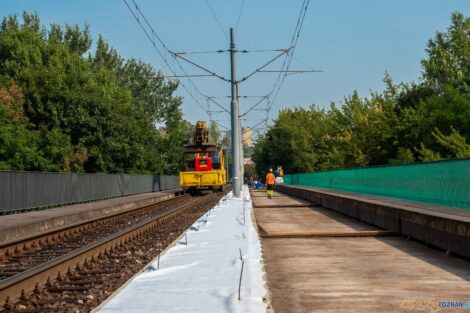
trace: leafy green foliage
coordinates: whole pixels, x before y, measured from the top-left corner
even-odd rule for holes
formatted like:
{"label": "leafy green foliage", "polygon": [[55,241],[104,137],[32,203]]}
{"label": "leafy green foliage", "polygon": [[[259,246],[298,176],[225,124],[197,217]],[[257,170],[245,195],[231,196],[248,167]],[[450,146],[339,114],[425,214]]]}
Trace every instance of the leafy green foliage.
{"label": "leafy green foliage", "polygon": [[449,86],[467,95],[470,93],[470,67],[469,63],[470,57],[470,18],[466,17],[461,13],[454,13],[452,16],[452,23],[446,32],[437,32],[435,38],[429,40],[427,50],[428,58],[422,61],[424,69],[424,82],[439,92],[444,86]]}
{"label": "leafy green foliage", "polygon": [[428,43],[426,59],[422,60],[423,70],[422,80],[418,82],[395,84],[386,72],[384,80],[386,90],[381,93],[374,92],[367,98],[361,98],[356,92],[345,98],[341,106],[332,103],[328,110],[323,110],[311,105],[310,109],[296,108],[282,110],[266,134],[258,140],[253,155],[259,174],[280,165],[288,172],[307,172],[338,168],[429,161],[450,158],[470,157],[470,18],[455,12],[452,16],[452,24],[445,33],[439,32]]}
{"label": "leafy green foliage", "polygon": [[0,26],[0,98],[0,169],[23,170],[91,172],[164,173],[168,174],[177,172],[181,163],[180,156],[184,138],[182,129],[181,98],[172,95],[178,86],[177,82],[165,80],[162,74],[150,65],[134,59],[125,61],[100,35],[94,52],[89,52],[92,42],[87,25],[83,28],[67,25],[63,28],[53,23],[49,29],[41,27],[39,18],[36,14],[22,13],[22,23],[17,16],[5,17]]}

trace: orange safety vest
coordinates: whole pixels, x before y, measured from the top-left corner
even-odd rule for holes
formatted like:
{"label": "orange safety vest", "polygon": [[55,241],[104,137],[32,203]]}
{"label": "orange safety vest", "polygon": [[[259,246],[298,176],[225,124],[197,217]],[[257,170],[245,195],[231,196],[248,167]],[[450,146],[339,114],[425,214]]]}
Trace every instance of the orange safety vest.
{"label": "orange safety vest", "polygon": [[266,184],[273,185],[274,185],[275,181],[275,177],[273,173],[269,172],[266,176]]}

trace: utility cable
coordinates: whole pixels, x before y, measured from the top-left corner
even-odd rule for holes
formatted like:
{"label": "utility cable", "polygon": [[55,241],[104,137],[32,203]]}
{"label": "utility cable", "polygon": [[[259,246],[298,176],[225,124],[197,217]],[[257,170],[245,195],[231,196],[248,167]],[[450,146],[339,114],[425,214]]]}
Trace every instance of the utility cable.
{"label": "utility cable", "polygon": [[[150,41],[152,45],[174,76],[178,76],[176,72],[162,52],[161,52],[156,43],[150,35],[142,23],[137,15],[126,0],[123,0],[125,4],[135,19],[146,36]],[[145,17],[135,1],[136,0],[132,0],[136,8],[136,12],[140,13],[140,14],[149,28],[152,34],[159,42],[167,52],[171,52],[170,51],[158,35],[151,26],[147,19]],[[200,102],[181,80],[180,81],[183,88],[186,92],[204,112],[210,116],[207,109]]]}
{"label": "utility cable", "polygon": [[[175,61],[189,83],[203,99],[205,96],[201,91],[196,85],[184,69],[184,68],[177,58],[178,57],[190,63],[190,64],[194,64],[194,63],[176,54],[168,48],[160,37],[155,31],[143,13],[138,6],[135,0],[132,0],[137,10],[143,18],[148,27],[159,42],[171,56],[173,56],[174,61]],[[207,112],[210,111],[210,107],[205,108],[188,89],[184,84],[182,80],[181,81],[182,85],[185,90],[196,103],[198,105],[208,114],[210,119],[212,118],[211,114]],[[198,67],[204,70],[214,76],[221,78],[213,72],[199,66]],[[208,3],[209,7],[211,5]],[[175,76],[177,76],[175,72]]]}
{"label": "utility cable", "polygon": [[[209,109],[205,108],[196,97],[189,89],[181,79],[180,81],[182,86],[190,96],[209,116],[212,121],[212,114],[210,111],[210,105],[206,95],[205,96],[186,72],[179,59],[181,59],[205,71],[211,75],[222,79],[228,81],[227,79],[181,56],[183,54],[191,54],[189,53],[175,53],[168,48],[160,37],[155,31],[143,13],[138,6],[135,0],[131,0],[135,7],[136,12],[134,12],[127,1],[123,0],[128,8],[151,43],[174,76],[178,78],[175,68],[175,61],[186,79],[192,87],[198,93],[200,97],[206,100]],[[297,45],[310,0],[303,0],[302,5],[292,37],[289,49],[278,49],[273,51],[282,51],[282,53],[274,58],[257,70],[240,81],[243,81],[269,64],[284,54],[285,56],[281,69],[273,87],[267,97],[267,102],[266,117],[263,121],[267,124],[270,112],[277,96],[284,82],[292,60],[295,49]],[[214,18],[228,40],[228,35],[224,30],[214,10],[208,0],[205,0]],[[152,36],[153,36],[172,58],[173,64],[173,68],[164,53],[158,47]],[[216,51],[197,51],[191,53],[220,53],[228,50],[218,50]],[[270,50],[239,50],[240,53],[259,52],[265,52]],[[238,27],[241,14],[242,14],[245,0],[242,0],[242,2],[236,27]],[[144,27],[138,15],[140,15],[147,26],[149,31]],[[255,109],[254,107],[249,110]]]}
{"label": "utility cable", "polygon": [[294,60],[300,64],[308,68],[314,68],[308,65],[304,62],[299,59],[300,58],[294,57],[293,58]]}
{"label": "utility cable", "polygon": [[217,53],[221,53],[228,52],[231,50],[215,50],[211,51],[198,51],[180,52],[174,52],[174,54],[178,55],[195,54],[202,54]]}
{"label": "utility cable", "polygon": [[[292,48],[286,56],[280,70],[288,71],[289,70],[293,55],[299,39],[301,30],[303,25],[308,7],[310,0],[304,0],[302,5],[293,35],[291,39],[291,46]],[[266,126],[269,119],[269,115],[272,108],[279,92],[282,87],[284,82],[287,75],[280,72],[270,93],[268,104],[268,108],[266,116]]]}
{"label": "utility cable", "polygon": [[235,31],[236,33],[240,22],[240,20],[243,10],[245,4],[245,0],[242,0],[241,6],[239,12],[235,28]]}
{"label": "utility cable", "polygon": [[236,52],[241,53],[246,53],[265,52],[281,52],[287,50],[285,49],[263,49],[249,50],[243,49],[245,50],[236,50]]}
{"label": "utility cable", "polygon": [[[153,35],[156,37],[158,41],[171,56],[173,56],[173,63],[176,61],[180,69],[183,73],[182,77],[185,77],[189,83],[194,89],[202,98],[206,99],[206,97],[193,81],[187,73],[182,65],[179,61],[176,54],[169,49],[155,31],[143,13],[138,6],[135,0],[132,0],[137,11],[141,16]],[[193,100],[208,116],[211,121],[213,121],[213,117],[211,111],[209,102],[206,100],[207,104],[207,108],[203,106],[200,102],[188,88],[181,79],[180,81],[183,88],[189,95]],[[138,18],[131,9],[125,0],[124,0],[143,30],[156,48],[156,44],[150,37],[146,31],[141,24]],[[204,70],[209,73],[213,76],[219,77],[218,75],[205,69]],[[164,59],[165,63],[169,66],[166,58],[160,53],[161,57]],[[178,57],[187,61],[192,64],[192,62],[180,56]],[[175,76],[178,76],[173,68],[171,70]],[[202,53],[210,53],[210,51],[203,51]],[[224,50],[219,50],[216,52],[224,52]],[[222,109],[226,110],[226,109],[219,105]],[[203,69],[202,67],[199,68]]]}
{"label": "utility cable", "polygon": [[228,34],[227,33],[224,29],[217,16],[209,1],[210,0],[206,0],[206,4],[207,4],[213,16],[217,23],[224,35],[227,40],[229,40]]}
{"label": "utility cable", "polygon": [[244,117],[245,116],[250,112],[253,110],[261,103],[266,99],[267,99],[268,96],[266,95],[257,102],[245,112],[241,115],[240,116],[240,117]]}
{"label": "utility cable", "polygon": [[[302,6],[300,12],[293,35],[291,39],[290,46],[295,48],[295,42],[296,34],[299,28],[300,23],[302,14],[303,11],[304,13],[304,8],[307,0],[303,0]],[[282,86],[281,79],[286,77],[282,75],[282,72],[280,72],[277,78],[272,90],[270,94],[273,94],[277,87],[278,85],[280,90],[280,86]],[[281,67],[281,71],[285,69],[289,59],[289,54],[287,54]],[[292,48],[291,53],[293,53],[294,49],[293,50]]]}

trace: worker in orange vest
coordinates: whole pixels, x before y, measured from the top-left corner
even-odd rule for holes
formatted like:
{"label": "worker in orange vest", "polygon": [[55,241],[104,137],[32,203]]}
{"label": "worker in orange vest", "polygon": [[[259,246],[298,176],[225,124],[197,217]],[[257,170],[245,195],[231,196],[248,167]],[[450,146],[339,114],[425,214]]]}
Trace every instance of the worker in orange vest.
{"label": "worker in orange vest", "polygon": [[273,190],[275,182],[275,177],[272,169],[269,169],[269,171],[266,176],[266,184],[268,199],[271,199],[273,196]]}

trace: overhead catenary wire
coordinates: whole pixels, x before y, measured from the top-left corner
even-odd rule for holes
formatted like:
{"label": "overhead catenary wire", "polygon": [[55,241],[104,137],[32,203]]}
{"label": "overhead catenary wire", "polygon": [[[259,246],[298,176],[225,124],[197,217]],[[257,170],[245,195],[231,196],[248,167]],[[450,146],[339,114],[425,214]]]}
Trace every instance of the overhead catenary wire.
{"label": "overhead catenary wire", "polygon": [[[151,31],[152,33],[167,52],[168,53],[174,57],[175,53],[169,49],[157,33],[156,33],[151,25],[143,13],[138,6],[135,0],[131,0],[134,4],[136,9],[140,14]],[[188,76],[189,76],[184,69],[180,63],[178,59],[175,58],[175,60],[178,64],[178,65],[187,78],[190,83],[201,96],[203,96],[203,95],[194,83]],[[209,71],[208,72],[213,75],[214,74]],[[137,20],[139,22],[138,17]]]}
{"label": "overhead catenary wire", "polygon": [[[292,36],[290,45],[291,49],[287,54],[281,67],[281,71],[288,71],[290,67],[295,49],[299,40],[300,34],[307,11],[310,0],[303,0],[301,8],[294,31]],[[269,119],[269,114],[280,91],[282,87],[286,77],[286,73],[279,72],[274,85],[269,95],[268,108],[266,116],[266,126]]]}
{"label": "overhead catenary wire", "polygon": [[175,75],[177,76],[172,75],[168,75],[165,77],[172,78],[180,78],[197,77],[211,77],[215,75],[207,74],[190,74],[188,75]]}
{"label": "overhead catenary wire", "polygon": [[231,131],[230,129],[221,124],[220,124],[214,120],[211,120],[211,122],[215,123],[215,124],[229,132]]}
{"label": "overhead catenary wire", "polygon": [[[180,81],[183,88],[199,107],[201,107],[212,121],[212,112],[210,109],[210,102],[207,97],[198,87],[190,77],[214,76],[229,82],[229,80],[211,71],[182,56],[188,54],[194,54],[221,53],[229,50],[202,51],[186,52],[174,52],[168,48],[161,38],[155,31],[143,13],[137,5],[136,0],[123,0],[145,34],[168,68],[175,77],[186,78]],[[271,90],[265,98],[267,101],[266,109],[262,109],[266,112],[265,122],[267,127],[270,112],[281,89],[288,73],[293,57],[294,52],[298,42],[310,0],[303,0],[301,8],[293,34],[288,49],[258,50],[237,50],[238,53],[265,52],[271,51],[282,52],[268,62],[237,82],[238,83],[244,81],[256,73],[262,71],[265,67],[273,62],[283,55],[285,55],[280,71]],[[180,60],[182,60],[204,71],[209,74],[204,75],[198,74],[188,75]],[[217,23],[226,37],[228,37],[222,26],[213,8],[208,0],[206,2]],[[236,27],[238,27],[240,16],[242,14],[245,0],[242,1]],[[204,106],[189,87],[195,91],[199,97],[205,100],[207,108]],[[135,7],[135,13],[127,2],[132,1]],[[173,61],[173,66],[169,63],[168,58],[165,54],[169,55]],[[177,66],[184,75],[179,75],[176,70]],[[249,109],[249,111],[254,111],[259,103]],[[139,15],[147,26],[148,31],[140,20]],[[188,87],[184,81],[190,85]],[[164,47],[161,50],[159,46]],[[223,106],[219,106],[225,110]]]}
{"label": "overhead catenary wire", "polygon": [[[218,77],[223,79],[224,78],[217,75],[217,74],[211,71],[199,66],[196,64],[184,58],[172,51],[166,46],[161,38],[155,32],[143,13],[137,5],[135,1],[136,0],[132,0],[135,5],[136,9],[142,16],[145,22],[155,36],[168,53],[173,56],[173,60],[177,63],[180,69],[184,75],[181,75],[181,77],[185,77],[196,91],[201,97],[206,98],[206,97],[202,92],[191,79],[191,75],[188,75],[184,68],[179,61],[177,57],[178,57],[192,64],[197,66],[201,69],[207,72],[212,76]],[[204,108],[191,92],[190,93],[182,82],[183,88],[189,93],[191,98],[204,110],[205,110],[211,121],[213,118],[210,112],[210,105],[207,101],[207,108]],[[225,50],[216,50],[223,52]]]}
{"label": "overhead catenary wire", "polygon": [[[185,77],[189,83],[192,87],[206,102],[207,107],[204,107],[196,97],[189,89],[180,79],[182,85],[185,90],[196,103],[196,104],[202,108],[209,117],[212,122],[213,120],[212,114],[210,106],[210,102],[215,103],[212,101],[208,101],[207,97],[197,86],[190,77],[197,77],[200,75],[188,75],[181,63],[178,59],[181,59],[193,65],[210,74],[210,76],[214,76],[226,81],[230,81],[219,75],[181,56],[182,53],[176,53],[169,49],[167,45],[163,42],[162,38],[158,35],[150,24],[148,20],[137,4],[135,0],[132,0],[136,10],[141,16],[147,26],[160,44],[172,58],[174,64],[175,62],[179,68],[184,75],[176,75],[176,70],[172,68],[165,56],[161,53],[162,58],[171,70],[174,76]],[[145,32],[155,47],[157,46],[143,26],[139,19],[126,2],[126,4],[138,22],[141,27]],[[211,53],[215,51],[196,51],[196,53]],[[219,107],[228,112],[224,107],[219,104],[217,104]],[[216,53],[220,51],[224,52],[224,50],[216,50]],[[220,124],[217,125],[221,126]]]}
{"label": "overhead catenary wire", "polygon": [[[173,75],[178,76],[176,72],[169,62],[167,58],[163,53],[158,47],[155,41],[144,26],[139,18],[137,14],[139,14],[149,28],[152,35],[157,39],[160,44],[167,52],[171,52],[167,47],[163,41],[154,30],[138,6],[135,0],[131,0],[135,7],[136,12],[132,9],[127,0],[123,0],[123,1],[135,19],[146,36],[150,41],[152,45]],[[201,103],[180,79],[181,84],[183,88],[186,92],[194,101],[201,109],[209,115],[206,108]],[[186,76],[188,75],[184,72]]]}
{"label": "overhead catenary wire", "polygon": [[266,122],[266,119],[262,119],[261,122],[258,123],[251,127],[248,128],[254,129],[258,127],[260,125]]}
{"label": "overhead catenary wire", "polygon": [[227,40],[229,40],[228,34],[227,33],[224,29],[217,16],[209,1],[210,0],[207,0],[205,1],[211,12],[216,22],[220,28],[224,35]]}
{"label": "overhead catenary wire", "polygon": [[[283,55],[289,52],[290,48],[286,49],[276,49],[276,51],[280,51],[282,52],[271,59],[261,66],[256,69],[245,77],[237,81],[236,80],[237,87],[240,82],[242,82],[246,80],[252,76],[257,73]],[[176,58],[179,58],[200,69],[210,74],[215,77],[227,82],[231,82],[231,80],[221,76],[210,70],[196,63],[181,56],[181,54],[177,54],[171,51],[168,52]],[[216,102],[212,98],[214,97],[209,97],[205,95],[200,91],[198,90],[199,94],[204,97],[211,102],[230,113],[229,111],[225,109],[222,105]],[[247,113],[253,110],[255,110],[257,105],[263,101],[266,96],[265,96],[253,106],[249,109]],[[208,108],[209,106],[208,112],[210,112],[210,105],[208,101]],[[267,109],[263,109],[263,111],[269,111],[268,107]],[[178,61],[178,63],[181,68],[181,65]],[[185,70],[182,68],[183,72]],[[198,87],[194,86],[196,89]],[[213,117],[210,115],[211,119]]]}
{"label": "overhead catenary wire", "polygon": [[225,107],[213,99],[212,97],[206,96],[206,99],[211,102],[215,104],[223,110],[228,113],[230,113]]}
{"label": "overhead catenary wire", "polygon": [[245,3],[245,0],[242,0],[242,1],[239,12],[235,28],[235,32],[237,32],[237,31],[240,21],[243,11]]}
{"label": "overhead catenary wire", "polygon": [[[137,10],[140,12],[149,28],[152,29],[152,33],[154,33],[161,44],[167,51],[170,54],[175,58],[179,58],[200,69],[208,73],[213,76],[217,77],[227,82],[230,82],[230,80],[217,74],[214,72],[201,66],[182,56],[182,54],[186,54],[181,52],[177,53],[172,51],[165,45],[160,37],[156,34],[148,21],[138,7],[134,0],[132,0],[135,5]],[[260,67],[248,75],[237,82],[238,83],[244,81],[253,75],[273,62],[284,54],[288,53],[292,47],[287,48],[289,49],[259,50],[254,50],[250,51],[248,50],[236,51],[246,53],[251,52],[257,52],[276,51],[281,53],[276,56]],[[187,74],[181,64],[177,59],[178,65],[185,75],[180,77],[186,77],[195,90],[199,93],[201,97],[207,98],[207,96],[203,94],[195,84],[189,77],[195,77],[197,76]],[[217,17],[215,13],[210,5],[210,3],[206,0],[207,3],[214,15],[214,18],[218,21]],[[226,110],[223,106],[217,103],[210,99],[214,103],[222,109]],[[215,51],[202,51],[200,52],[194,52],[197,53],[210,53]],[[250,111],[255,109],[256,105],[248,110]],[[208,103],[208,107],[207,111],[210,111],[210,107]],[[223,52],[228,50],[216,50]],[[209,112],[208,113],[210,118],[212,118]]]}
{"label": "overhead catenary wire", "polygon": [[266,99],[267,99],[268,95],[267,95],[263,97],[253,105],[246,111],[242,114],[241,113],[240,117],[244,117],[245,116],[250,112],[255,109],[258,105]]}
{"label": "overhead catenary wire", "polygon": [[[265,95],[238,95],[239,98],[264,98],[267,96]],[[231,98],[231,96],[212,96],[209,98]]]}
{"label": "overhead catenary wire", "polygon": [[[140,14],[144,20],[145,22],[149,27],[152,33],[157,39],[162,46],[163,46],[165,50],[170,51],[163,41],[154,30],[143,13],[140,9],[135,0],[131,0],[133,3],[136,9]],[[127,5],[127,1],[125,0],[123,1],[126,2],[126,6]],[[129,5],[128,8],[130,9]]]}
{"label": "overhead catenary wire", "polygon": [[287,53],[290,49],[291,48],[287,49],[286,49],[279,54],[274,57],[265,63],[243,78],[237,81],[237,83],[243,82],[270,64],[283,55]]}
{"label": "overhead catenary wire", "polygon": [[[168,48],[168,46],[164,43],[162,39],[155,31],[142,11],[137,4],[135,0],[132,1],[135,7],[136,11],[142,18],[152,34],[169,55],[172,56],[173,66],[175,66],[175,61],[181,72],[185,75],[177,75],[175,69],[169,65],[169,63],[165,56],[161,52],[160,55],[171,71],[175,77],[179,77],[186,78],[189,83],[196,92],[202,99],[206,100],[207,107],[204,107],[201,103],[196,97],[189,89],[182,80],[180,80],[182,87],[191,98],[208,116],[211,121],[213,121],[213,118],[210,106],[210,104],[207,100],[207,96],[201,91],[193,81],[190,77],[198,77],[198,75],[188,75],[186,71],[177,57],[177,54]],[[125,0],[124,0],[128,8],[136,19],[139,24],[144,32],[152,43],[155,48],[157,48],[156,44],[145,29],[139,19],[130,7]],[[207,70],[205,71],[210,73],[209,76],[215,76],[220,78],[224,78],[208,70]],[[211,53],[215,51],[196,51],[196,53]],[[224,52],[224,50],[216,50],[215,53],[220,51]],[[182,59],[186,59],[180,56],[178,57]],[[221,107],[225,110],[225,108]]]}
{"label": "overhead catenary wire", "polygon": [[[289,54],[287,54],[281,67],[281,70],[279,74],[277,78],[270,94],[271,95],[272,95],[278,86],[279,82],[281,82],[281,77],[283,77],[282,73],[281,71],[284,70],[289,59],[289,55],[293,53],[294,49],[291,50],[293,51]],[[297,30],[298,30],[300,23],[301,17],[305,4],[305,0],[304,0],[302,6],[296,26],[294,30],[294,33],[291,39],[290,45],[295,48],[294,44]]]}
{"label": "overhead catenary wire", "polygon": [[[254,52],[281,51],[283,52],[245,77],[239,80],[241,83],[256,73],[262,72],[263,68],[275,61],[284,54],[286,54],[280,71],[271,90],[266,97],[267,101],[267,108],[262,110],[266,112],[266,117],[264,120],[266,123],[266,127],[269,120],[269,115],[273,105],[284,83],[286,76],[295,73],[308,72],[306,71],[295,71],[289,72],[290,65],[293,57],[294,51],[297,45],[310,0],[303,0],[302,4],[295,28],[291,39],[289,48],[285,49],[265,50],[237,50],[237,52],[245,53]],[[259,101],[246,112],[240,116],[241,117],[252,111],[257,110],[256,107],[263,101]]]}
{"label": "overhead catenary wire", "polygon": [[231,50],[209,50],[207,51],[193,51],[177,52],[173,52],[173,53],[178,55],[195,54],[203,54],[220,53],[228,52]]}
{"label": "overhead catenary wire", "polygon": [[286,50],[285,48],[281,48],[279,49],[263,49],[249,50],[245,49],[241,50],[236,50],[236,52],[241,53],[257,53],[274,52],[281,52]]}
{"label": "overhead catenary wire", "polygon": [[[291,40],[291,44],[292,50],[286,56],[286,62],[285,71],[289,70],[293,55],[295,51],[300,34],[308,7],[309,1],[311,0],[304,0],[294,32],[293,36]],[[281,77],[280,82],[276,91],[271,99],[269,106],[268,106],[270,111],[284,82],[287,75],[280,72],[279,77]],[[269,116],[269,110],[268,112],[267,119]]]}
{"label": "overhead catenary wire", "polygon": [[[155,43],[148,33],[146,29],[145,29],[140,21],[139,17],[136,15],[126,0],[123,0],[127,7],[138,23],[142,30],[150,41],[157,52],[168,67],[170,70],[171,71],[173,72],[171,67],[169,64],[167,59],[156,45]],[[133,1],[136,6],[137,6],[134,1]]]}
{"label": "overhead catenary wire", "polygon": [[206,67],[201,66],[194,62],[188,59],[183,57],[180,55],[170,51],[171,54],[185,61],[206,72],[227,82],[230,82],[230,80],[222,76],[217,74],[214,72],[210,70],[205,68]]}
{"label": "overhead catenary wire", "polygon": [[302,61],[298,58],[294,56],[293,55],[293,59],[300,64],[308,68],[312,68],[312,69],[314,68],[308,65],[304,62]]}
{"label": "overhead catenary wire", "polygon": [[246,129],[245,127],[243,131],[244,133],[249,132],[258,131],[262,129],[264,129],[264,127],[260,127],[254,128],[246,127]]}

